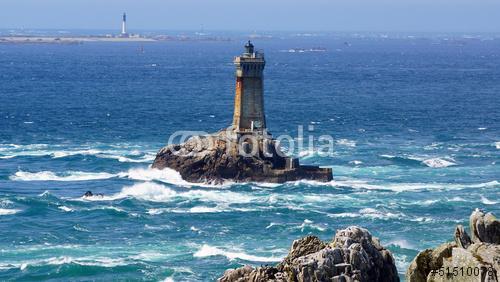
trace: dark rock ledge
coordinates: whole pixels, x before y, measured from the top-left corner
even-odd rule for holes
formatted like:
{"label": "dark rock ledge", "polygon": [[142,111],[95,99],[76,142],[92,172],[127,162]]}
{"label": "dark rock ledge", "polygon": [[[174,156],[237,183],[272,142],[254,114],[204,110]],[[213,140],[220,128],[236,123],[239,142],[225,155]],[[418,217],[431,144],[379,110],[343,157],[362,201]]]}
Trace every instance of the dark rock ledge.
{"label": "dark rock ledge", "polygon": [[[161,169],[170,168],[179,172],[184,180],[196,183],[201,182],[219,184],[227,180],[237,182],[259,182],[280,183],[305,179],[327,182],[332,180],[332,168],[321,168],[316,166],[300,165],[298,159],[287,157],[280,151],[276,141],[268,136],[257,133],[249,133],[243,134],[230,130],[223,130],[214,134],[192,137],[182,144],[175,144],[164,147],[158,153],[151,168]],[[254,148],[248,143],[241,140],[255,139]],[[252,154],[245,155],[247,150],[254,150]]]}
{"label": "dark rock ledge", "polygon": [[219,282],[272,281],[280,282],[285,281],[363,281],[383,282],[399,281],[398,275],[393,256],[388,250],[381,246],[379,240],[371,235],[367,230],[356,226],[352,226],[343,230],[339,230],[331,242],[324,242],[314,236],[308,236],[293,242],[291,249],[286,258],[276,266],[263,266],[255,268],[247,265],[239,268],[226,271],[222,277],[218,279]]}

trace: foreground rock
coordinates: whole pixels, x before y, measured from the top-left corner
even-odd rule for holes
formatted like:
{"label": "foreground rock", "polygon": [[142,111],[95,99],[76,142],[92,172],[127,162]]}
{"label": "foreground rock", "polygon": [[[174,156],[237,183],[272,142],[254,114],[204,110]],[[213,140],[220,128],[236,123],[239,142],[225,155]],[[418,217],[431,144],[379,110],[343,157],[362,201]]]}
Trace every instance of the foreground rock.
{"label": "foreground rock", "polygon": [[[286,157],[278,148],[274,140],[259,133],[243,136],[231,130],[227,130],[211,135],[190,137],[185,143],[167,146],[160,150],[155,159],[152,167],[157,169],[170,168],[179,172],[184,180],[191,182],[221,183],[227,180],[238,182],[263,182],[280,183],[304,179],[314,180],[326,182],[332,180],[332,170],[328,168],[320,168],[316,166],[307,166],[299,165],[298,159]],[[255,140],[255,145],[245,142],[240,141],[246,139]]]}
{"label": "foreground rock", "polygon": [[472,237],[469,236],[461,225],[457,226],[454,234],[455,242],[446,243],[434,249],[427,249],[419,253],[410,265],[407,271],[406,276],[407,281],[415,282],[426,281],[499,281],[498,276],[500,273],[500,223],[493,214],[475,210],[470,217],[470,228]]}
{"label": "foreground rock", "polygon": [[308,236],[293,242],[291,249],[287,257],[280,263],[274,267],[266,266],[254,268],[250,266],[246,266],[231,270],[227,270],[218,281],[223,282],[266,281],[382,281],[399,281],[397,270],[391,253],[381,246],[377,238],[372,237],[368,230],[353,226],[338,231],[331,242],[324,242],[314,236]]}

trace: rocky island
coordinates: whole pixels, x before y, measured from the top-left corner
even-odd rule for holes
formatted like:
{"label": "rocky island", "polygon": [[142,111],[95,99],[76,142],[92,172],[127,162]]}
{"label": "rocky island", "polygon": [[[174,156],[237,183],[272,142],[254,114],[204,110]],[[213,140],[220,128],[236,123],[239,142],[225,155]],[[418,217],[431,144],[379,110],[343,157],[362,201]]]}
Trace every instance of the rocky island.
{"label": "rocky island", "polygon": [[181,144],[170,144],[159,151],[153,163],[152,168],[161,169],[170,168],[179,172],[184,180],[195,182],[220,183],[228,180],[238,182],[266,182],[279,183],[304,179],[326,182],[332,180],[332,168],[321,168],[317,166],[300,165],[298,159],[286,156],[280,149],[278,143],[267,130],[264,109],[263,82],[263,73],[265,64],[264,55],[254,50],[254,46],[249,41],[245,46],[245,53],[235,58],[234,63],[236,67],[236,85],[233,122],[231,126],[217,133],[191,137],[185,142]]}

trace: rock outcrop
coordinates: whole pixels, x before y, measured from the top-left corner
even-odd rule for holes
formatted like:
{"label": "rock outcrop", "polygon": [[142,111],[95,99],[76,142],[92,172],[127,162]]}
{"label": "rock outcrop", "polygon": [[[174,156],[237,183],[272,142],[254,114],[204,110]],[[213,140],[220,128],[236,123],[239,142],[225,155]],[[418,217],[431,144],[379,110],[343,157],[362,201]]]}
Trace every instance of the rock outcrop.
{"label": "rock outcrop", "polygon": [[389,281],[400,281],[392,254],[380,245],[379,240],[371,235],[367,230],[356,226],[352,226],[338,231],[331,242],[324,242],[314,236],[310,236],[294,241],[288,255],[277,266],[265,266],[254,268],[250,266],[246,266],[226,271],[218,281],[223,282],[266,281],[357,281]]}
{"label": "rock outcrop", "polygon": [[446,243],[434,249],[427,249],[419,253],[414,259],[410,265],[406,273],[406,279],[410,282],[433,281],[499,281],[500,267],[500,223],[493,214],[475,210],[470,217],[470,230],[473,238],[469,236],[461,225],[457,226],[454,234],[455,242]]}
{"label": "rock outcrop", "polygon": [[[265,182],[280,183],[304,179],[322,181],[326,182],[332,180],[332,170],[328,168],[320,168],[316,166],[300,166],[298,160],[284,156],[273,139],[259,133],[249,133],[244,135],[230,130],[225,130],[212,135],[194,136],[182,144],[170,145],[160,150],[155,159],[152,167],[157,169],[170,168],[179,172],[184,180],[191,182],[221,183],[227,180],[238,182]],[[245,140],[254,140],[249,143]]]}

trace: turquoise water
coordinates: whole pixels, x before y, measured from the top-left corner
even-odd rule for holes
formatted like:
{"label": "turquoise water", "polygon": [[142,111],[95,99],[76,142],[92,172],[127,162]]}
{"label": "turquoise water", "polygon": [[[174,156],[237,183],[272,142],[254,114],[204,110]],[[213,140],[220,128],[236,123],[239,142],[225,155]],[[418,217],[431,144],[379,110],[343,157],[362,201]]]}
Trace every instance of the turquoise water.
{"label": "turquoise water", "polygon": [[[250,183],[203,186],[186,183],[173,171],[160,172],[147,168],[173,131],[190,129],[212,132],[231,124],[234,78],[233,56],[241,53],[241,42],[172,42],[145,44],[133,43],[66,45],[0,45],[0,231],[0,280],[95,280],[126,279],[135,280],[214,281],[225,269],[246,264],[259,265],[277,262],[286,255],[292,240],[312,233],[328,241],[338,229],[353,225],[365,226],[394,253],[401,275],[418,251],[451,239],[455,224],[466,224],[470,212],[477,207],[500,214],[500,173],[498,161],[500,154],[500,51],[500,40],[379,39],[305,38],[288,37],[274,40],[256,40],[254,45],[266,51],[266,106],[268,126],[273,135],[290,134],[296,137],[298,125],[314,125],[313,135],[330,134],[336,141],[333,154],[320,157],[313,148],[295,152],[303,163],[333,167],[334,181],[325,184],[303,181],[279,185]],[[307,48],[324,47],[326,52],[287,52],[291,48]],[[81,196],[88,190],[105,195],[86,199]]]}

